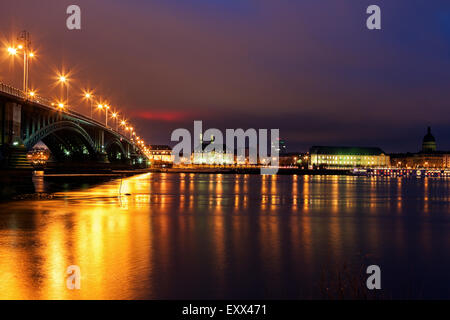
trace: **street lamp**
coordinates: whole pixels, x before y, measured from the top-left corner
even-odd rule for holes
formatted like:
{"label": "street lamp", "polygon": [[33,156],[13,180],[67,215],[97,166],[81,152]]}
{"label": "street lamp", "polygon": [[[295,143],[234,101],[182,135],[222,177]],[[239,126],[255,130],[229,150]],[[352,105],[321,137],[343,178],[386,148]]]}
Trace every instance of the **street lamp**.
{"label": "street lamp", "polygon": [[16,55],[17,53],[17,49],[12,47],[9,47],[7,50],[10,55]]}
{"label": "street lamp", "polygon": [[28,93],[29,97],[31,97],[32,100],[35,96],[37,94],[33,91],[29,91]]}
{"label": "street lamp", "polygon": [[123,119],[120,123],[120,125],[122,128],[122,130],[127,131],[126,129],[128,128],[127,125],[126,120]]}
{"label": "street lamp", "polygon": [[98,104],[98,106],[97,107],[101,114],[101,112],[102,108],[103,110],[103,105],[102,104]]}
{"label": "street lamp", "polygon": [[17,55],[19,50],[23,52],[24,63],[23,80],[23,90],[26,97],[28,96],[29,73],[29,58],[34,57],[34,53],[29,51],[31,43],[30,39],[30,35],[28,31],[23,31],[19,33],[18,40],[22,43],[16,47],[18,48],[10,47],[7,50],[9,54],[14,56]]}
{"label": "street lamp", "polygon": [[111,108],[107,105],[104,106],[105,110],[105,127],[109,126],[108,125],[108,110]]}
{"label": "street lamp", "polygon": [[58,81],[62,84],[61,85],[63,89],[64,85],[66,86],[66,103],[68,107],[69,105],[69,87],[68,80],[67,76],[63,75],[61,75],[58,77]]}
{"label": "street lamp", "polygon": [[92,100],[93,96],[92,93],[88,92],[86,92],[84,93],[84,97],[90,104],[90,116],[92,120],[93,117],[93,105]]}
{"label": "street lamp", "polygon": [[113,117],[115,121],[116,129],[115,129],[118,133],[118,114],[117,112],[113,112],[112,115],[112,119]]}
{"label": "street lamp", "polygon": [[108,112],[109,108],[110,108],[109,106],[105,104],[103,105],[104,104],[99,104],[98,107],[99,110],[103,110],[104,108],[105,112],[105,125],[107,128]]}

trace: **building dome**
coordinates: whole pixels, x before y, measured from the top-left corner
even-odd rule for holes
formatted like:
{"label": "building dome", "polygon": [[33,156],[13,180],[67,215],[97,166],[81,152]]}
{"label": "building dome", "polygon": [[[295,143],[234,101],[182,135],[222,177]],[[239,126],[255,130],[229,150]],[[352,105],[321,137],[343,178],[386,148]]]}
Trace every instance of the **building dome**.
{"label": "building dome", "polygon": [[436,151],[436,141],[434,137],[431,133],[431,127],[428,127],[428,130],[426,135],[424,136],[422,146],[422,151],[425,152],[432,152]]}

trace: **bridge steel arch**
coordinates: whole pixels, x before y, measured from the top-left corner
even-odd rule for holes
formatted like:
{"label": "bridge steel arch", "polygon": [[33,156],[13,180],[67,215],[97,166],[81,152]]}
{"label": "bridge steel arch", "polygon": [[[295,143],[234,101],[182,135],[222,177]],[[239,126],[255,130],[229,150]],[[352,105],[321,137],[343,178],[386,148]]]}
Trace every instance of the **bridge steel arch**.
{"label": "bridge steel arch", "polygon": [[90,150],[89,151],[96,154],[96,148],[94,142],[87,132],[79,125],[71,121],[58,121],[50,124],[44,127],[37,131],[24,141],[24,144],[27,150],[29,150],[37,143],[42,140],[46,137],[61,130],[70,130],[75,132],[81,136],[85,141]]}
{"label": "bridge steel arch", "polygon": [[125,161],[128,157],[127,151],[125,149],[121,141],[116,137],[112,137],[114,138],[109,138],[105,144],[105,151],[108,155],[108,151],[111,147],[116,146],[118,146],[121,152],[123,157],[122,160]]}

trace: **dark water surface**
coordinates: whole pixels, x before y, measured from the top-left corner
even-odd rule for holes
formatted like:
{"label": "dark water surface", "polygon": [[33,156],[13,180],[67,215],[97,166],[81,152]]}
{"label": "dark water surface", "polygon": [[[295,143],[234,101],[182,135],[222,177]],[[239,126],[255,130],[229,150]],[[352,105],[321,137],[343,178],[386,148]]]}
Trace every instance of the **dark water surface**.
{"label": "dark water surface", "polygon": [[[325,286],[324,275],[348,273],[356,276],[370,264],[380,265],[382,274],[382,296],[386,298],[450,298],[450,179],[436,179],[329,176],[278,176],[150,173],[123,179],[118,179],[95,185],[84,184],[74,191],[57,192],[53,200],[30,200],[0,203],[0,299],[119,299],[272,298],[279,299],[322,298]],[[81,290],[66,289],[66,268],[77,264],[81,270]],[[39,192],[45,192],[50,184],[38,179],[33,182]]]}

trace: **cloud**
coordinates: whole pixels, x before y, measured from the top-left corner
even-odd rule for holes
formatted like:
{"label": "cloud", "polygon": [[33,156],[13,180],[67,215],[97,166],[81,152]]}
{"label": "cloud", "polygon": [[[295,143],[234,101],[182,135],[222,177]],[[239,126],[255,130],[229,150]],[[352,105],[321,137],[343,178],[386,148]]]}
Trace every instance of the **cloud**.
{"label": "cloud", "polygon": [[192,114],[182,111],[166,111],[146,110],[138,110],[140,111],[135,111],[131,113],[132,117],[148,120],[153,120],[169,122],[177,122],[185,120],[191,118]]}

